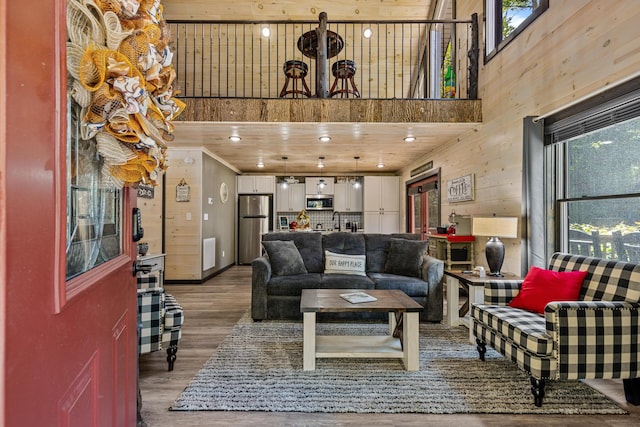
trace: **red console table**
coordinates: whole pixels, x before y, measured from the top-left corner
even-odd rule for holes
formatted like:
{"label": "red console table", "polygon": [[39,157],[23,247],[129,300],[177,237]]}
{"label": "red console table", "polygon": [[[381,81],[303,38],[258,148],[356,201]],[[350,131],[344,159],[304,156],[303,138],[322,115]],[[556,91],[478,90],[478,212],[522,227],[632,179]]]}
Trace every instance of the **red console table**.
{"label": "red console table", "polygon": [[474,243],[476,237],[469,235],[430,234],[429,237],[429,255],[445,261],[445,270],[460,269],[471,269],[475,266]]}

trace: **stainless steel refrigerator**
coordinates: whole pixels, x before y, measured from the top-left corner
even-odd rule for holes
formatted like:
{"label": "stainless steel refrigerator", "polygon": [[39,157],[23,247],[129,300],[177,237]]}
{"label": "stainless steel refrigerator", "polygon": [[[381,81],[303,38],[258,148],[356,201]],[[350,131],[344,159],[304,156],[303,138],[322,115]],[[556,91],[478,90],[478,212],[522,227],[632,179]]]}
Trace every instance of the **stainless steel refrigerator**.
{"label": "stainless steel refrigerator", "polygon": [[238,242],[238,264],[251,264],[252,260],[261,255],[261,238],[262,234],[269,232],[271,221],[271,200],[270,196],[264,195],[239,195],[239,220],[238,231],[239,235]]}

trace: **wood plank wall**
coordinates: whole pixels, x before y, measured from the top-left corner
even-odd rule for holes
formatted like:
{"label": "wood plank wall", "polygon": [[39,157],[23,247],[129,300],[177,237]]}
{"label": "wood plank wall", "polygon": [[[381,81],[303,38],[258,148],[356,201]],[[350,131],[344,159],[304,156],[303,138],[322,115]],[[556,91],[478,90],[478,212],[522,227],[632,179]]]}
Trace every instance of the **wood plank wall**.
{"label": "wood plank wall", "polygon": [[[168,155],[170,166],[165,175],[166,187],[165,210],[166,214],[165,221],[166,234],[165,249],[166,256],[165,269],[165,280],[200,280],[202,276],[202,172],[203,154],[198,150],[169,149]],[[190,188],[190,200],[186,202],[176,202],[176,188],[183,178]],[[187,163],[184,159],[192,159],[193,163]],[[186,219],[189,214],[191,219]]]}
{"label": "wood plank wall", "polygon": [[[441,216],[444,221],[453,208],[459,214],[471,215],[492,214],[520,217],[522,201],[522,161],[523,117],[536,116],[555,110],[639,71],[640,62],[640,3],[631,1],[583,0],[551,1],[549,9],[504,49],[482,67],[479,72],[479,93],[483,109],[483,124],[472,131],[425,155],[406,167],[402,173],[402,182],[410,178],[410,170],[430,160],[441,169],[442,182],[471,173],[475,175],[475,201],[448,204],[446,194],[442,196]],[[520,273],[520,239],[505,239],[506,255],[503,271]],[[482,2],[473,0],[459,0],[457,4],[459,16],[477,12],[482,23],[484,19]],[[484,263],[483,241],[476,245],[476,259]]]}
{"label": "wood plank wall", "polygon": [[146,242],[149,246],[148,254],[157,254],[162,253],[162,233],[163,215],[162,211],[163,187],[164,173],[157,178],[158,185],[154,189],[154,198],[152,199],[137,197],[137,206],[140,210],[142,214],[142,226],[144,230],[144,236],[141,242]]}

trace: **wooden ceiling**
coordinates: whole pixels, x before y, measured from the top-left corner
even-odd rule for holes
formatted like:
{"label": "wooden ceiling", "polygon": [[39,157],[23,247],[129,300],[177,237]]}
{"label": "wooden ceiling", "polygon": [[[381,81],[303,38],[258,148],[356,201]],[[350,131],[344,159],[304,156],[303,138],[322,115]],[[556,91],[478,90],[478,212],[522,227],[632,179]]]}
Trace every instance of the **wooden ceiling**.
{"label": "wooden ceiling", "polygon": [[[319,174],[321,170],[316,167],[319,157],[324,157],[322,173],[332,175],[355,173],[356,165],[355,156],[359,156],[358,173],[394,173],[414,162],[436,148],[479,126],[477,122],[455,123],[451,122],[375,123],[316,122],[296,123],[291,122],[179,121],[175,123],[175,139],[169,147],[203,149],[213,154],[241,173],[285,174],[285,163],[281,157],[287,156],[286,174]],[[450,17],[451,11],[446,8],[434,12],[434,2],[430,0],[401,0],[373,2],[347,2],[339,3],[329,0],[317,0],[313,2],[287,0],[280,2],[265,3],[258,0],[231,2],[220,0],[163,0],[165,19],[315,19],[321,11],[326,11],[331,19],[379,19],[426,18],[437,15],[441,18]],[[230,135],[239,135],[243,140],[235,143],[229,140]],[[331,136],[331,142],[320,142],[318,138],[325,135]],[[414,136],[416,141],[409,143],[402,141],[405,136]],[[263,168],[256,166],[262,160]],[[376,167],[380,163],[384,164],[383,168]]]}
{"label": "wooden ceiling", "polygon": [[[170,146],[176,148],[202,148],[222,159],[241,173],[262,173],[284,175],[285,165],[282,156],[288,157],[286,164],[286,174],[318,174],[321,170],[316,166],[319,158],[324,156],[322,173],[333,175],[355,173],[356,163],[353,157],[358,156],[358,173],[395,173],[439,146],[477,127],[479,123],[310,123],[176,122],[175,139]],[[319,142],[319,137],[326,135],[332,137],[330,142]],[[233,135],[241,136],[241,141],[233,142],[228,139]],[[402,139],[408,136],[415,136],[415,142],[406,142]],[[256,166],[261,160],[264,164],[263,169]],[[380,163],[384,164],[383,168],[376,167]]]}

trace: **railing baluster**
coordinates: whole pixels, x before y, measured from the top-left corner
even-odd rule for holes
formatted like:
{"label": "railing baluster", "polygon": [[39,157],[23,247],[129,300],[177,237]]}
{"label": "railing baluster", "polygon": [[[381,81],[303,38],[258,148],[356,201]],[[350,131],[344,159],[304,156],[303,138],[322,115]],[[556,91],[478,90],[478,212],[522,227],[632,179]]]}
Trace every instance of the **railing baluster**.
{"label": "railing baluster", "polygon": [[[349,60],[357,64],[355,81],[362,98],[414,98],[437,97],[442,88],[444,65],[439,69],[437,64],[441,62],[450,43],[452,68],[456,75],[455,98],[477,99],[478,47],[478,23],[476,14],[471,20],[345,21],[329,22],[326,27],[342,36],[345,44],[343,50],[328,60],[326,78],[329,90],[333,82],[332,66],[336,61]],[[317,61],[305,57],[297,47],[299,36],[318,27],[318,21],[274,21],[268,22],[234,21],[169,21],[169,27],[173,36],[174,67],[178,73],[176,83],[182,97],[218,97],[271,98],[278,97],[285,78],[282,68],[285,61],[299,58],[309,66],[306,80],[313,94],[318,90],[314,77],[317,71]],[[266,41],[262,34],[262,26],[268,26],[272,32]],[[439,82],[441,89],[432,93],[430,84]],[[363,37],[365,28],[373,30],[370,38]],[[440,34],[437,41],[432,37]]]}

